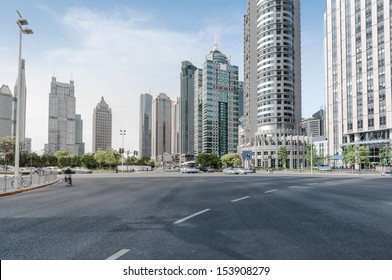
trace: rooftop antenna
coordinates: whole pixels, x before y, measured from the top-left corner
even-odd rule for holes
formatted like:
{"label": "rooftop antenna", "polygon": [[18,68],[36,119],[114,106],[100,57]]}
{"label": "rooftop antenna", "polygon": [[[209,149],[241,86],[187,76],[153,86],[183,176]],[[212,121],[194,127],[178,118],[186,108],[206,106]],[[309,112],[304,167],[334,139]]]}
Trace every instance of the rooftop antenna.
{"label": "rooftop antenna", "polygon": [[217,35],[215,32],[214,45],[214,50],[218,50]]}
{"label": "rooftop antenna", "polygon": [[55,70],[55,64],[53,67],[53,77],[56,77]]}
{"label": "rooftop antenna", "polygon": [[73,68],[71,71],[71,82],[73,79]]}

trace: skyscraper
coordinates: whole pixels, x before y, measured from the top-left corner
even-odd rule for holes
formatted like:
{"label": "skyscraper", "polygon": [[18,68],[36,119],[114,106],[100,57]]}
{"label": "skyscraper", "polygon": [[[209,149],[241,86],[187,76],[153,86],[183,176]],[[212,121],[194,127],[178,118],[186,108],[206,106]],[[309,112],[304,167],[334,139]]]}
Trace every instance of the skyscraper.
{"label": "skyscraper", "polygon": [[46,152],[53,154],[57,151],[66,151],[72,155],[76,155],[75,144],[75,111],[76,103],[74,81],[71,80],[69,84],[56,81],[56,77],[52,77],[51,88],[49,95],[49,114],[48,137],[48,143],[46,146]]}
{"label": "skyscraper", "polygon": [[13,101],[14,99],[10,90],[8,86],[3,84],[0,89],[0,137],[7,137],[5,136],[11,137],[12,135],[12,112]]}
{"label": "skyscraper", "polygon": [[379,162],[378,154],[381,146],[390,145],[391,141],[392,125],[391,67],[391,51],[392,43],[390,39],[392,19],[391,15],[392,5],[390,1],[379,0],[333,1],[327,1],[326,11],[325,50],[326,70],[325,74],[326,88],[326,136],[329,142],[329,155],[342,155],[343,148],[349,145],[364,146],[370,150],[370,162]]}
{"label": "skyscraper", "polygon": [[[180,121],[180,112],[181,98],[178,97],[175,101],[172,102],[172,111],[171,136],[171,152],[174,156],[174,154],[180,155],[180,149],[181,143],[180,138],[181,140],[180,133],[180,126],[181,128]],[[192,134],[193,136],[193,132],[192,130]]]}
{"label": "skyscraper", "polygon": [[[239,121],[238,110],[238,67],[231,64],[228,57],[219,51],[216,43],[213,50],[207,55],[201,72],[197,72],[196,82],[196,86],[202,86],[194,90],[199,94],[196,98],[195,111],[196,122],[200,127],[194,128],[196,142],[195,146],[198,145],[198,153],[216,153],[220,156],[229,153],[237,152],[238,140],[238,127]],[[200,74],[202,82],[200,84]]]}
{"label": "skyscraper", "polygon": [[92,141],[93,139],[92,148],[93,153],[100,150],[105,150],[108,148],[112,148],[112,114],[111,109],[105,101],[103,97],[102,97],[100,102],[99,102],[94,110],[93,115],[93,134]]}
{"label": "skyscraper", "polygon": [[182,64],[180,76],[181,83],[180,106],[180,150],[179,152],[183,155],[194,155],[194,89],[194,74],[197,68],[188,61],[183,61]]}
{"label": "skyscraper", "polygon": [[152,157],[155,162],[162,162],[165,160],[165,156],[171,154],[171,116],[172,102],[168,96],[164,93],[160,93],[153,99],[152,106],[152,142],[151,146],[152,150]]}
{"label": "skyscraper", "polygon": [[140,98],[139,121],[139,152],[140,157],[151,157],[151,141],[152,119],[152,100],[153,98],[151,94],[145,93],[146,94],[141,94]]}
{"label": "skyscraper", "polygon": [[83,155],[85,152],[85,144],[83,141],[83,121],[80,114],[75,114],[75,136],[76,154],[77,156]]}
{"label": "skyscraper", "polygon": [[[244,19],[244,104],[243,127],[244,135],[241,146],[253,151],[255,166],[272,167],[278,167],[277,154],[278,149],[283,146],[291,153],[286,166],[292,168],[297,168],[303,165],[303,149],[305,140],[298,136],[301,120],[301,63],[300,0],[294,0],[278,1],[274,0],[248,0],[248,9]],[[300,147],[296,144],[302,144]]]}
{"label": "skyscraper", "polygon": [[[16,114],[17,102],[20,102],[20,117],[19,130],[20,144],[21,142],[23,146],[24,145],[26,134],[25,136],[26,124],[26,94],[27,90],[26,90],[25,67],[25,61],[23,58],[21,61],[21,70],[20,72],[22,77],[19,80],[19,77],[18,77],[14,88],[15,100],[13,115],[13,136],[17,137],[16,136],[16,121],[17,119]],[[21,81],[21,84],[19,88],[19,85],[19,81]],[[20,90],[21,92],[18,91]]]}

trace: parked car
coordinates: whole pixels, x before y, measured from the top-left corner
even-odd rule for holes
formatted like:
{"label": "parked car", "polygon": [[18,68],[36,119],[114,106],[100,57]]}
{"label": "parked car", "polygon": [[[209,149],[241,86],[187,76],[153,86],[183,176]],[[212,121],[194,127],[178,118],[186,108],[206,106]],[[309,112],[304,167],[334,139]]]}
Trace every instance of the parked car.
{"label": "parked car", "polygon": [[181,169],[181,172],[184,173],[198,173],[199,171],[197,168],[193,167],[185,167]]}
{"label": "parked car", "polygon": [[247,174],[244,169],[240,168],[234,168],[233,170],[235,174]]}
{"label": "parked car", "polygon": [[207,173],[213,173],[214,171],[214,169],[210,167],[208,167],[204,169],[204,172]]}
{"label": "parked car", "polygon": [[247,173],[256,173],[255,170],[256,169],[250,168],[249,169],[245,169],[243,170]]}
{"label": "parked car", "polygon": [[234,171],[233,168],[225,168],[224,170],[223,168],[223,173],[226,174],[231,175],[236,173]]}

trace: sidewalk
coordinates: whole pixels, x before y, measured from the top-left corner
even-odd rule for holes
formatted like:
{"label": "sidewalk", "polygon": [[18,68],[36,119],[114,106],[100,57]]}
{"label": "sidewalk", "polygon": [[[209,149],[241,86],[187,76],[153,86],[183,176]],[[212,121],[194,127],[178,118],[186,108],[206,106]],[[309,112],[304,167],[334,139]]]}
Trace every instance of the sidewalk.
{"label": "sidewalk", "polygon": [[13,183],[14,177],[9,175],[5,176],[0,174],[0,197],[4,197],[37,189],[49,186],[57,183],[62,179],[57,178],[57,174],[48,174],[40,176],[36,175],[31,175],[23,176],[24,181],[31,182],[31,186],[26,187],[14,188]]}

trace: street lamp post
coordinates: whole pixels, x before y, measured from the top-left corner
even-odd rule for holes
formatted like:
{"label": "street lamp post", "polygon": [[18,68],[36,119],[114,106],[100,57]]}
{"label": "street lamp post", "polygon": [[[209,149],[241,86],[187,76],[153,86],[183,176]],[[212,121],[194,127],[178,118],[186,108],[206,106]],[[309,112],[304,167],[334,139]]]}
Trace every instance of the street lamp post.
{"label": "street lamp post", "polygon": [[310,159],[311,165],[311,174],[313,174],[313,142],[312,135],[311,133],[310,139],[311,147],[310,145],[311,153],[311,161]]}
{"label": "street lamp post", "polygon": [[33,34],[32,28],[26,27],[22,27],[28,25],[28,21],[22,17],[18,10],[17,12],[19,18],[16,22],[20,29],[19,44],[18,78],[18,92],[16,112],[16,123],[15,156],[15,165],[14,172],[16,184],[16,187],[19,187],[19,169],[20,147],[20,133],[21,111],[21,106],[22,84],[22,60],[21,56],[22,50],[22,34],[26,34],[28,35]]}
{"label": "street lamp post", "polygon": [[124,151],[124,137],[126,134],[126,130],[120,130],[120,134],[122,137],[122,151],[121,155],[122,161],[122,172],[124,172],[123,163],[124,165],[124,159],[123,155]]}

